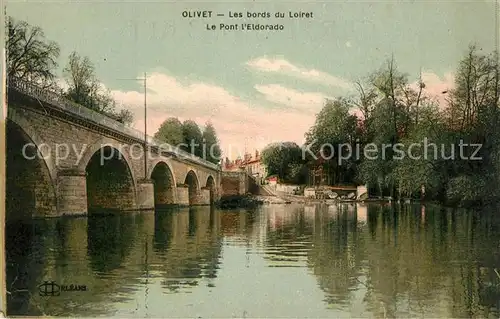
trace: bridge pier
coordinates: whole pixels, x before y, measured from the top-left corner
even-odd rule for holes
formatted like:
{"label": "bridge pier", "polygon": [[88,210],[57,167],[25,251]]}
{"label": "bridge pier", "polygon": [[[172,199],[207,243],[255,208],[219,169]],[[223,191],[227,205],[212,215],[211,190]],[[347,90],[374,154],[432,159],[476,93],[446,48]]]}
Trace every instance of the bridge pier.
{"label": "bridge pier", "polygon": [[59,215],[76,215],[87,214],[88,210],[87,203],[86,174],[85,172],[74,169],[64,169],[59,171],[58,172],[57,188],[58,200],[58,211]]}
{"label": "bridge pier", "polygon": [[154,181],[149,179],[143,179],[137,181],[137,205],[139,209],[155,209],[154,196]]}
{"label": "bridge pier", "polygon": [[201,190],[201,192],[199,196],[198,205],[210,205],[211,203],[211,191],[210,187],[202,187]]}
{"label": "bridge pier", "polygon": [[177,192],[177,202],[176,204],[180,206],[188,206],[190,205],[189,200],[189,186],[185,184],[177,184],[176,190]]}

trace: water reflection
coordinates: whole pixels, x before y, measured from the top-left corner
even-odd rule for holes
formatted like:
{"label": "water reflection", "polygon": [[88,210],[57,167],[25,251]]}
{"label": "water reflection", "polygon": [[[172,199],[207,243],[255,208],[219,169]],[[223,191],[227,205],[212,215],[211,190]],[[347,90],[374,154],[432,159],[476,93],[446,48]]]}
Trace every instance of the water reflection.
{"label": "water reflection", "polygon": [[82,235],[82,242],[87,242],[87,253],[92,270],[98,274],[110,272],[120,267],[130,253],[137,236],[134,223],[134,215],[118,214],[111,216],[98,216],[89,218],[86,233]]}
{"label": "water reflection", "polygon": [[[8,307],[9,315],[90,315],[155,317],[176,316],[228,317],[245,315],[251,317],[329,316],[352,317],[498,317],[500,306],[500,238],[500,216],[490,211],[473,212],[445,209],[435,206],[346,205],[269,205],[250,211],[242,209],[222,212],[208,207],[163,210],[149,213],[14,222],[7,225]],[[54,281],[58,284],[85,284],[89,290],[84,292],[66,292],[56,297],[39,296],[38,285],[45,280]]]}

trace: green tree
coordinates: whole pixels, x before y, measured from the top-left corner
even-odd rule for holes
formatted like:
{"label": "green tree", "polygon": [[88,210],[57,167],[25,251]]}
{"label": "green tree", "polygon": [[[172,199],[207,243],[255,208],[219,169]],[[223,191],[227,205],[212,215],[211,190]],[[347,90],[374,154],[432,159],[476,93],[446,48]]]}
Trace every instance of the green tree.
{"label": "green tree", "polygon": [[102,113],[109,112],[113,112],[115,109],[115,102],[111,96],[109,91],[105,90],[96,76],[94,66],[88,57],[81,57],[77,52],[71,52],[68,62],[63,71],[68,85],[66,96],[75,102]]}
{"label": "green tree", "polygon": [[64,94],[69,99],[73,101],[125,124],[130,125],[133,121],[133,114],[129,110],[123,109],[117,112],[116,109],[116,102],[111,95],[110,90],[105,89],[96,76],[94,66],[88,57],[81,57],[77,52],[72,52],[69,57],[68,62],[63,71],[68,87]]}
{"label": "green tree", "polygon": [[202,133],[198,125],[194,121],[190,120],[187,120],[182,123],[182,127],[183,141],[182,149],[195,155],[201,157],[203,156],[202,144],[203,142]]}
{"label": "green tree", "polygon": [[203,155],[204,158],[209,161],[216,164],[220,163],[222,153],[216,133],[214,126],[209,122],[207,122],[204,129],[202,136],[205,146],[205,151]]}
{"label": "green tree", "polygon": [[43,32],[41,28],[30,25],[23,21],[15,21],[12,17],[8,17],[7,22],[8,35],[6,44],[7,50],[7,76],[29,81],[34,82],[45,88],[56,89],[57,85],[55,82],[55,71],[58,65],[57,60],[60,53],[59,45],[55,42],[46,40]]}
{"label": "green tree", "polygon": [[391,148],[383,150],[386,145],[394,145],[394,127],[390,117],[388,118],[392,111],[393,106],[391,102],[386,99],[382,99],[375,106],[372,112],[369,122],[366,122],[368,139],[363,139],[365,144],[361,146],[373,151],[367,158],[365,152],[360,153],[360,159],[359,166],[357,171],[359,180],[363,183],[368,185],[371,189],[377,189],[379,195],[383,195],[386,190],[391,187],[394,182],[392,173],[395,163],[393,162]]}
{"label": "green tree", "polygon": [[[468,50],[466,56],[460,61],[455,78],[455,87],[450,93],[450,107],[454,128],[462,131],[478,129],[480,124],[480,117],[486,109],[497,110],[498,106],[499,91],[498,64],[496,53],[488,55],[479,53],[480,50],[475,45],[471,45]],[[493,117],[488,120],[495,120]]]}
{"label": "green tree", "polygon": [[398,164],[399,159],[395,159],[396,145],[409,136],[412,125],[417,124],[421,105],[426,100],[422,93],[425,85],[420,82],[416,89],[410,85],[406,74],[401,73],[397,68],[395,60],[391,58],[378,70],[369,75],[368,86],[364,87],[358,84],[359,99],[355,105],[361,108],[365,116],[363,120],[363,135],[361,139],[365,145],[369,143],[375,146],[377,151],[376,158],[361,157],[358,169],[358,177],[361,182],[369,184],[370,189],[377,189],[380,194],[387,193],[394,196],[399,183],[398,176],[394,171]]}
{"label": "green tree", "polygon": [[394,179],[398,185],[398,195],[402,195],[406,197],[410,197],[418,195],[424,186],[426,198],[439,199],[443,199],[444,186],[447,182],[446,162],[443,156],[449,156],[451,153],[450,147],[444,148],[444,146],[450,146],[449,134],[447,134],[444,119],[438,108],[433,105],[422,105],[419,116],[420,120],[412,126],[407,136],[402,139],[401,144],[407,146],[404,148],[405,156],[398,160],[394,161],[395,165],[392,173]]}
{"label": "green tree", "polygon": [[327,101],[322,110],[317,114],[315,123],[306,136],[306,145],[313,145],[309,148],[313,153],[323,157],[327,160],[322,165],[328,173],[330,185],[341,182],[352,182],[355,176],[353,172],[355,161],[353,151],[358,138],[356,129],[358,121],[357,117],[349,113],[351,105],[347,99],[339,99],[334,101]]}
{"label": "green tree", "polygon": [[268,176],[277,175],[280,180],[286,183],[303,183],[305,178],[303,167],[305,163],[302,157],[303,150],[295,143],[291,142],[284,142],[280,143],[273,143],[266,146],[261,154],[262,162],[267,166]]}
{"label": "green tree", "polygon": [[[461,205],[480,204],[500,199],[499,185],[500,165],[500,149],[499,145],[500,135],[498,128],[500,122],[498,106],[499,96],[499,76],[498,53],[484,54],[475,45],[471,45],[465,56],[460,62],[456,72],[454,89],[449,92],[449,106],[446,112],[449,131],[455,145],[460,143],[481,145],[479,152],[475,156],[478,160],[466,160],[458,158],[448,163],[449,180],[446,193],[448,202]],[[465,147],[464,152],[465,158],[470,158],[475,151],[474,147]],[[483,188],[482,185],[489,185]]]}
{"label": "green tree", "polygon": [[[158,130],[153,137],[161,141],[169,144],[176,147],[183,143],[184,143],[183,125],[176,117],[172,117],[167,119],[163,122]],[[187,148],[182,148],[185,149]]]}

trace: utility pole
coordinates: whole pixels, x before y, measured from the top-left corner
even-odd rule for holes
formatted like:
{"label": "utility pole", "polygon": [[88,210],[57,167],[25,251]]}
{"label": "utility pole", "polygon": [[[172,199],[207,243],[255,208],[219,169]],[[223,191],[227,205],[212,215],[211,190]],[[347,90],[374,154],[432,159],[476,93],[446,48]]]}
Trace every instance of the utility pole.
{"label": "utility pole", "polygon": [[143,81],[144,79],[144,179],[147,179],[147,128],[147,78],[146,73],[145,71]]}

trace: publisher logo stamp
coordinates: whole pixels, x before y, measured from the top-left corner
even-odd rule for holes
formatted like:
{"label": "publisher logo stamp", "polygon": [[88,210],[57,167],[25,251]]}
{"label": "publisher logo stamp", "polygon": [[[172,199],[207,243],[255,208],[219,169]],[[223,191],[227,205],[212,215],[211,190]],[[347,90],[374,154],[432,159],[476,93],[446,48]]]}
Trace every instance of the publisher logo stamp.
{"label": "publisher logo stamp", "polygon": [[54,282],[56,281],[44,281],[44,283],[43,283],[38,286],[39,290],[39,295],[42,296],[58,296],[63,292],[76,292],[87,291],[87,289],[86,285],[77,285],[73,284],[69,285],[59,285]]}

